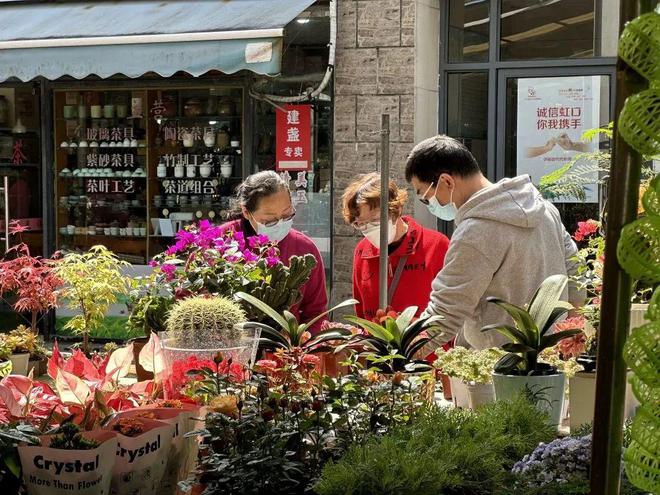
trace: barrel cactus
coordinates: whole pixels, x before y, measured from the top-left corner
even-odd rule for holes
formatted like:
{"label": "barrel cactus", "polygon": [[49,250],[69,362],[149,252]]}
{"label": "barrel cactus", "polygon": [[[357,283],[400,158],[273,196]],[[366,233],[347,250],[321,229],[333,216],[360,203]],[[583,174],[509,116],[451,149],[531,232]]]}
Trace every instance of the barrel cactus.
{"label": "barrel cactus", "polygon": [[246,315],[240,305],[233,301],[224,297],[210,297],[196,296],[179,301],[170,310],[167,320],[167,327],[168,337],[176,347],[203,348],[211,346],[225,347],[235,342],[240,338],[241,330],[235,326],[246,321]]}

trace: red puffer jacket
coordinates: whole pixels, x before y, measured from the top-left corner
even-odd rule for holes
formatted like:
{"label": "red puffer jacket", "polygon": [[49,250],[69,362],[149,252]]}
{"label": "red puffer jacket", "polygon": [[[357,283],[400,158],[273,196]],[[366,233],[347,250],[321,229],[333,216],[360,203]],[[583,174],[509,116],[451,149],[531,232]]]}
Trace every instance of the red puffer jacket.
{"label": "red puffer jacket", "polygon": [[[434,230],[424,228],[410,217],[404,215],[403,220],[408,226],[408,231],[402,242],[389,256],[388,288],[392,282],[393,276],[401,259],[407,257],[402,275],[394,293],[390,305],[394,311],[399,312],[410,306],[418,306],[417,317],[426,309],[431,291],[431,284],[437,274],[443,266],[445,255],[449,245],[449,239],[444,235]],[[376,312],[379,308],[379,250],[366,239],[362,239],[355,248],[353,267],[353,295],[360,302],[355,309],[357,316],[371,320],[376,316]],[[430,355],[427,359],[434,360],[434,356]]]}

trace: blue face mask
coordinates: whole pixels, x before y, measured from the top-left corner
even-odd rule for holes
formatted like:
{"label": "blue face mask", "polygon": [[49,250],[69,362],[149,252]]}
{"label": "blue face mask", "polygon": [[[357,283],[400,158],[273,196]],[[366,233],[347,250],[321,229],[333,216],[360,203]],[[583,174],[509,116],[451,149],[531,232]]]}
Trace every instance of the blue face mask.
{"label": "blue face mask", "polygon": [[445,205],[441,205],[437,199],[435,193],[437,190],[437,185],[434,194],[428,201],[427,207],[431,214],[442,220],[447,221],[452,221],[456,218],[458,210],[455,204],[452,199],[453,197],[453,191],[450,192],[450,198],[449,203]]}
{"label": "blue face mask", "polygon": [[278,242],[282,241],[289,233],[292,227],[293,222],[293,218],[288,219],[281,219],[273,225],[265,225],[260,223],[255,220],[257,227],[257,234],[267,236],[271,241]]}

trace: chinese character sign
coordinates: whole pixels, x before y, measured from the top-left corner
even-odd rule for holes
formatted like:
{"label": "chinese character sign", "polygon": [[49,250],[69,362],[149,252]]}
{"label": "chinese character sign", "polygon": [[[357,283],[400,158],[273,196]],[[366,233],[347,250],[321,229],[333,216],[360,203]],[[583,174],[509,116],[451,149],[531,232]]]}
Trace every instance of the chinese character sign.
{"label": "chinese character sign", "polygon": [[311,105],[285,105],[282,110],[276,109],[276,170],[281,171],[306,171],[310,169],[311,157]]}
{"label": "chinese character sign", "polygon": [[[598,141],[584,141],[581,136],[588,129],[600,127],[600,97],[601,91],[600,76],[577,76],[571,77],[528,78],[518,80],[517,134],[517,175],[529,174],[536,185],[543,176],[564,166],[579,154],[598,150]],[[597,176],[594,172],[594,183],[585,188],[586,202],[598,202]],[[576,198],[566,197],[554,201],[559,202],[575,202]]]}

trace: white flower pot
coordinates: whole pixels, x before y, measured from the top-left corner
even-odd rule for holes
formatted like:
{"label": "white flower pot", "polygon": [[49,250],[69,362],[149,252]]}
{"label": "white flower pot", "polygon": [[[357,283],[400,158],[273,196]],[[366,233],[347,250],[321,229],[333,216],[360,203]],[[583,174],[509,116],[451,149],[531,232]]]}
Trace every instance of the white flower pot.
{"label": "white flower pot", "polygon": [[630,311],[630,330],[632,331],[636,328],[641,326],[649,322],[646,318],[646,314],[648,310],[648,304],[632,304]]}
{"label": "white flower pot", "polygon": [[564,402],[565,374],[559,373],[553,375],[535,376],[501,375],[503,374],[493,373],[493,382],[495,394],[497,400],[513,400],[519,395],[527,389],[536,394],[537,393],[541,395],[537,405],[538,409],[549,414],[552,425],[559,426]]}
{"label": "white flower pot", "polygon": [[452,392],[452,400],[456,408],[462,408],[466,409],[470,407],[470,400],[468,391],[467,386],[461,379],[454,377],[450,377],[450,380]]}
{"label": "white flower pot", "polygon": [[27,376],[29,359],[30,353],[21,353],[19,354],[13,354],[8,358],[12,363],[12,370],[11,374],[18,375]]}
{"label": "white flower pot", "polygon": [[[573,431],[584,424],[593,423],[596,394],[596,372],[578,372],[569,381],[569,423],[572,431]],[[631,384],[627,381],[624,411],[625,419],[632,418],[639,403],[633,394]],[[630,378],[631,372],[628,373]]]}
{"label": "white flower pot", "polygon": [[475,409],[480,406],[486,404],[491,403],[495,401],[495,394],[494,387],[492,383],[487,384],[473,383],[464,384],[467,390],[470,409]]}

